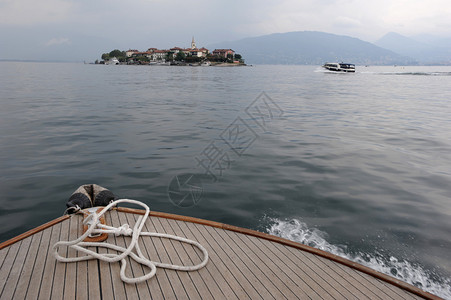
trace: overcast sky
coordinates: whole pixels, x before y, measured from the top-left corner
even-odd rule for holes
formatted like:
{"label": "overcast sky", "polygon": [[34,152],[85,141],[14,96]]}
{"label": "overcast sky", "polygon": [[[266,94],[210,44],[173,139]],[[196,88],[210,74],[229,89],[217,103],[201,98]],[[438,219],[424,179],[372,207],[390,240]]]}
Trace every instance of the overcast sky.
{"label": "overcast sky", "polygon": [[126,1],[104,0],[0,0],[0,59],[40,59],[56,50],[66,49],[66,54],[75,55],[69,51],[77,50],[82,57],[110,51],[112,47],[122,49],[134,48],[144,50],[150,47],[165,48],[176,46],[188,47],[193,35],[198,46],[206,46],[212,43],[280,32],[312,30],[352,36],[372,42],[392,31],[408,36],[426,33],[443,36],[451,36],[451,0],[382,0],[374,1],[352,0],[241,0],[218,1],[196,0],[181,1],[147,0],[130,0]]}

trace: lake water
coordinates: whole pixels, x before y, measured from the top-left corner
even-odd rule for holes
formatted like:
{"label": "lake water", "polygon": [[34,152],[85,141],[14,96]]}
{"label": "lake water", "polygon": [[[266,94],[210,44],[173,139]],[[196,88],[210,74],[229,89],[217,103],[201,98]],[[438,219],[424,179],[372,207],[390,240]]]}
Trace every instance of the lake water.
{"label": "lake water", "polygon": [[[446,298],[451,298],[451,67],[357,67],[356,74],[339,74],[324,72],[316,66],[259,66],[234,68],[206,67],[116,66],[52,63],[26,63],[4,62],[0,64],[0,241],[5,240],[59,216],[64,212],[67,199],[78,186],[87,183],[96,183],[108,188],[120,197],[135,199],[145,202],[154,210],[198,217],[267,232],[305,243],[362,263]],[[191,181],[178,192],[176,182]]]}

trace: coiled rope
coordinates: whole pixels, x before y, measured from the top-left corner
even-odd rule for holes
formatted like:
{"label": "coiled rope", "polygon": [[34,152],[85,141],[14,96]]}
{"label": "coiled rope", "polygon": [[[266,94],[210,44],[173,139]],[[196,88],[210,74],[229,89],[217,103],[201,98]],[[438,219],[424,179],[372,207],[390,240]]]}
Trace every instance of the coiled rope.
{"label": "coiled rope", "polygon": [[[128,199],[121,199],[112,202],[108,205],[99,213],[94,211],[85,218],[83,222],[90,225],[85,233],[77,239],[70,241],[60,241],[54,244],[53,249],[55,258],[60,262],[70,263],[95,259],[111,263],[121,261],[120,276],[121,280],[127,283],[138,283],[150,279],[155,275],[157,267],[162,268],[184,271],[192,271],[199,270],[207,264],[208,260],[208,253],[202,245],[195,241],[169,234],[152,232],[143,232],[142,229],[149,215],[150,211],[149,207],[145,204],[139,201]],[[193,266],[181,266],[152,261],[144,256],[139,246],[138,240],[140,236],[145,236],[171,239],[190,244],[198,248],[203,254],[203,259],[201,263]],[[135,224],[132,230],[128,224],[124,224],[117,228],[101,224],[99,221],[100,217],[112,207],[120,203],[129,203],[141,206],[146,209],[144,216],[140,216]],[[89,236],[103,233],[113,233],[116,235],[132,236],[130,245],[126,248],[103,242],[84,242],[84,239]],[[150,272],[139,277],[132,278],[125,276],[126,260],[127,255],[137,262],[150,268]],[[62,257],[58,252],[59,248],[66,246],[87,255],[78,257]],[[98,253],[88,249],[85,247],[101,247],[115,250],[119,254],[107,253]],[[132,251],[136,249],[136,254]]]}

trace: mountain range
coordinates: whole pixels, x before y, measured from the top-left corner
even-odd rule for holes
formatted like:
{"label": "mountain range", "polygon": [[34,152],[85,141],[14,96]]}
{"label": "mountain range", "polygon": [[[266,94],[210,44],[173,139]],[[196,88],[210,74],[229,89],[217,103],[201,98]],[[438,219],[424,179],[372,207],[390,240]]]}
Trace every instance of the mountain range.
{"label": "mountain range", "polygon": [[447,39],[436,39],[432,36],[421,36],[422,41],[392,33],[388,34],[373,44],[353,37],[314,31],[299,31],[297,32],[278,33],[256,37],[245,38],[241,40],[211,44],[207,48],[230,48],[241,54],[249,64],[322,64],[326,62],[340,61],[363,65],[406,65],[429,64],[451,64],[451,47],[447,48]]}
{"label": "mountain range", "polygon": [[407,37],[394,32],[390,32],[375,42],[375,45],[412,58],[420,63],[427,64],[447,64],[451,63],[451,39],[441,38],[430,35],[422,35],[411,37]]}
{"label": "mountain range", "polygon": [[[315,31],[298,31],[294,32],[278,33],[207,45],[208,50],[230,48],[241,54],[248,64],[301,64],[318,65],[327,62],[347,62],[362,65],[396,65],[441,64],[451,65],[451,38],[443,38],[431,35],[420,35],[408,37],[392,32],[372,43],[348,36]],[[13,35],[7,27],[0,27],[0,34],[2,41],[0,48],[0,59],[7,60],[68,61],[93,61],[100,58],[100,54],[116,49],[127,50],[131,43],[124,38],[113,41],[97,35],[90,36],[69,32],[55,31],[53,26],[31,30],[26,29],[16,30]],[[142,47],[146,47],[146,40],[151,40],[151,36],[140,39]]]}

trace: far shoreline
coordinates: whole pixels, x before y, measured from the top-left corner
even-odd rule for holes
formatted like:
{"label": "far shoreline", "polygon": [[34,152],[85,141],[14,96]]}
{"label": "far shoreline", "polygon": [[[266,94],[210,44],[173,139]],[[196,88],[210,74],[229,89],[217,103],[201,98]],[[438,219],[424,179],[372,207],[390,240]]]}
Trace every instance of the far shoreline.
{"label": "far shoreline", "polygon": [[[0,59],[0,63],[49,63],[56,64],[60,63],[77,64],[82,64],[97,65],[93,62],[89,62],[80,60],[76,61],[64,60],[39,60],[5,59]],[[451,67],[451,64],[420,64],[402,65],[380,64],[382,65],[376,64],[368,65],[368,67],[428,67]],[[236,64],[230,63],[231,66],[275,66],[321,66],[317,64],[258,64],[260,63],[254,64]],[[364,65],[356,65],[356,67],[367,67]],[[224,65],[225,68],[229,65]],[[213,64],[212,64],[212,66],[218,66]],[[119,64],[122,65],[128,65],[126,64]],[[99,65],[104,65],[102,64],[96,64]],[[190,66],[188,64],[185,66]],[[182,65],[180,66],[184,66],[186,65]]]}

